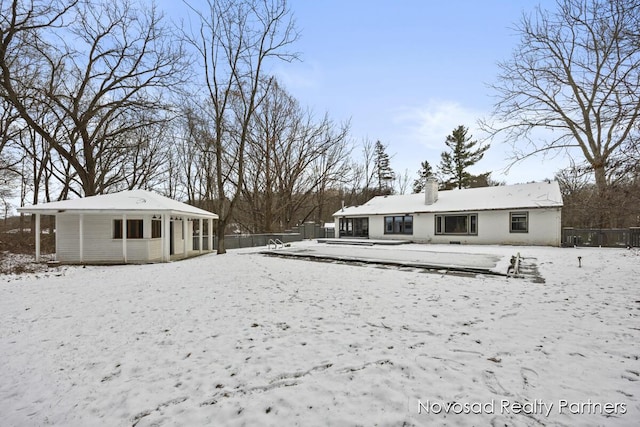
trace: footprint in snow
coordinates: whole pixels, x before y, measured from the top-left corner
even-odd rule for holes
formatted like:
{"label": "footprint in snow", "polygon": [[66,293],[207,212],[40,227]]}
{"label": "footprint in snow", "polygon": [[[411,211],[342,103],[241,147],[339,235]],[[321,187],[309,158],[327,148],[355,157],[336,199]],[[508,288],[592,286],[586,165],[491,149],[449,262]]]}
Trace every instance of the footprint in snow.
{"label": "footprint in snow", "polygon": [[523,388],[526,389],[530,387],[535,387],[537,383],[538,374],[535,370],[525,367],[521,367],[520,371],[523,382]]}
{"label": "footprint in snow", "polygon": [[496,377],[494,372],[489,370],[485,370],[482,374],[483,380],[488,390],[495,394],[509,396],[512,394],[504,388],[500,383]]}
{"label": "footprint in snow", "polygon": [[640,380],[640,372],[635,371],[631,370],[627,370],[622,374],[622,378],[626,379],[630,381],[635,382]]}

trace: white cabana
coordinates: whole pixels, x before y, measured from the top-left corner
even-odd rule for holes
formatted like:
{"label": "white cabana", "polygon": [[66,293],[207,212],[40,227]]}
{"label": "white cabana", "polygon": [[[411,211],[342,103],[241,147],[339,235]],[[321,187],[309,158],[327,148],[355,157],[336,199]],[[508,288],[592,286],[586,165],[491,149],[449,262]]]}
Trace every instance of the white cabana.
{"label": "white cabana", "polygon": [[[122,192],[28,206],[19,208],[19,212],[35,214],[36,261],[40,261],[40,215],[55,215],[56,229],[56,260],[65,263],[121,263],[168,262],[174,257],[187,257],[211,251],[213,247],[213,220],[218,218],[217,214],[144,190],[121,191]],[[206,241],[203,232],[206,220],[207,232]]]}

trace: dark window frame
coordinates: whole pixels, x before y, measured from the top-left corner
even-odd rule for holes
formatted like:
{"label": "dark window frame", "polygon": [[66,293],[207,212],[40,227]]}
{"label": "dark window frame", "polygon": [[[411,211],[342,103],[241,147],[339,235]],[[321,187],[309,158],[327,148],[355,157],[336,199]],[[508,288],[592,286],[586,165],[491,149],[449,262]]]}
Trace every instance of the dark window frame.
{"label": "dark window frame", "polygon": [[413,235],[413,215],[406,214],[404,215],[384,216],[384,234],[392,235],[393,234],[409,235]]}
{"label": "dark window frame", "polygon": [[[144,219],[127,219],[127,239],[144,239]],[[123,223],[122,219],[114,219],[113,224],[113,239],[122,239],[123,233]]]}
{"label": "dark window frame", "polygon": [[369,238],[369,217],[340,217],[339,222],[338,237],[356,237]]}
{"label": "dark window frame", "polygon": [[[509,233],[528,233],[529,229],[529,211],[518,211],[516,212],[510,212],[509,229]],[[514,227],[517,223],[519,225],[524,224],[524,228]],[[525,219],[522,221],[520,221],[521,218]],[[513,220],[518,219],[518,222]]]}
{"label": "dark window frame", "polygon": [[151,224],[151,238],[161,238],[162,236],[162,221],[159,219],[152,219]]}
{"label": "dark window frame", "polygon": [[[466,213],[464,214],[436,214],[434,218],[435,226],[435,235],[478,235],[478,213]],[[461,224],[460,219],[463,218],[464,224],[463,226],[464,230],[448,231],[453,227],[458,228]]]}

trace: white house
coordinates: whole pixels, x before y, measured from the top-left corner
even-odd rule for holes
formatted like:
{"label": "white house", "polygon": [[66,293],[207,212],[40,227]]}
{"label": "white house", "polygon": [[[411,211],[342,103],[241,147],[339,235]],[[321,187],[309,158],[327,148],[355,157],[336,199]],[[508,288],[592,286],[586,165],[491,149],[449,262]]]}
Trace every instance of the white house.
{"label": "white house", "polygon": [[362,206],[345,207],[334,214],[337,237],[345,238],[400,239],[421,243],[544,245],[559,246],[561,242],[561,210],[563,202],[558,182],[547,182],[443,191],[439,191],[436,179],[429,179],[424,193],[404,195],[376,196]]}
{"label": "white house", "polygon": [[[199,254],[211,250],[213,246],[213,220],[219,218],[216,214],[168,198],[146,190],[132,190],[77,199],[40,204],[18,208],[19,212],[35,214],[36,232],[36,260],[40,260],[40,215],[55,215],[55,226],[56,260],[63,263],[130,263],[167,262],[174,258],[181,258]],[[203,231],[208,230],[206,240]]]}

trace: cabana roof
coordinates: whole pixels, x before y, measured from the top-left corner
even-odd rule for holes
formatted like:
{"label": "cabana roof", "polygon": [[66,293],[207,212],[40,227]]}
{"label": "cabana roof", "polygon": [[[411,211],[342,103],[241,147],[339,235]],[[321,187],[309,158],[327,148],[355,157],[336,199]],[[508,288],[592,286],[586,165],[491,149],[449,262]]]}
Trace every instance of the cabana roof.
{"label": "cabana roof", "polygon": [[194,218],[219,219],[216,214],[160,195],[146,190],[130,190],[116,193],[92,196],[78,199],[60,201],[40,204],[18,208],[18,211],[28,213],[36,213],[48,215],[54,215],[65,212],[90,214],[119,213],[168,213],[172,215],[183,215]]}

